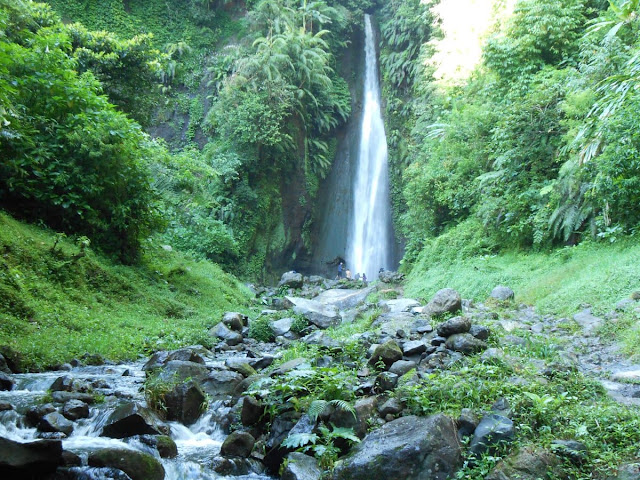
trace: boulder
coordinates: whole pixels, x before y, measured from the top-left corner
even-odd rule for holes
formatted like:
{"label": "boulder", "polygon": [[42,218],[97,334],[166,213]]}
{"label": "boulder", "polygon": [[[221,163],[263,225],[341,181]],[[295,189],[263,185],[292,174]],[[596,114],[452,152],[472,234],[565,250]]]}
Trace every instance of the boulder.
{"label": "boulder", "polygon": [[64,416],[57,412],[52,412],[43,416],[37,426],[37,429],[42,432],[58,432],[63,433],[68,436],[73,432],[74,427],[73,423],[66,419]]}
{"label": "boulder", "polygon": [[294,305],[293,307],[294,313],[304,316],[307,320],[315,325],[319,328],[324,329],[328,328],[332,326],[336,326],[342,321],[337,308],[332,305],[326,305],[317,301],[294,297],[284,297],[287,299]]}
{"label": "boulder", "polygon": [[408,341],[403,344],[402,347],[403,354],[406,356],[419,355],[426,351],[427,347],[424,341],[420,340],[416,340],[414,341]]}
{"label": "boulder", "polygon": [[515,297],[514,291],[510,288],[505,286],[496,286],[490,294],[491,298],[501,301],[506,301],[513,300]]}
{"label": "boulder", "polygon": [[402,412],[403,408],[402,402],[396,397],[392,397],[383,404],[377,408],[380,416],[384,417],[387,415],[396,415]]}
{"label": "boulder", "polygon": [[5,479],[18,478],[31,478],[55,472],[56,468],[62,464],[62,444],[60,440],[39,440],[31,442],[21,443],[8,439],[0,437],[0,477]]}
{"label": "boulder", "polygon": [[141,443],[154,448],[158,451],[160,458],[173,458],[177,457],[178,453],[177,445],[173,439],[166,435],[143,435],[139,437]]}
{"label": "boulder", "polygon": [[470,451],[478,457],[486,452],[493,452],[498,445],[502,443],[508,443],[512,442],[515,436],[515,429],[512,421],[508,418],[502,415],[496,414],[491,414],[482,418],[481,422],[475,430],[474,435],[470,444]]}
{"label": "boulder", "polygon": [[398,381],[398,375],[394,373],[390,372],[382,372],[375,378],[374,388],[376,392],[380,393],[393,390],[396,388]]}
{"label": "boulder", "polygon": [[630,463],[628,464],[624,464],[618,467],[618,473],[614,480],[640,480],[640,463]]}
{"label": "boulder", "polygon": [[400,377],[416,367],[417,366],[416,362],[407,360],[399,360],[394,362],[389,369],[389,373],[394,373]]}
{"label": "boulder", "polygon": [[354,430],[357,436],[361,439],[366,436],[370,420],[375,419],[378,415],[377,407],[378,405],[378,400],[376,396],[371,396],[358,399],[354,406],[356,413],[357,424]]}
{"label": "boulder", "polygon": [[142,368],[143,371],[152,371],[161,367],[166,363],[170,352],[166,351],[158,351],[152,355]]}
{"label": "boulder", "polygon": [[200,345],[191,346],[185,347],[175,350],[169,352],[166,361],[179,360],[192,362],[202,364],[206,364],[206,357],[210,357],[212,354],[209,350],[204,347]]}
{"label": "boulder", "polygon": [[464,437],[470,436],[473,434],[479,423],[479,419],[472,410],[467,408],[463,408],[460,415],[457,420],[458,435],[461,439]]}
{"label": "boulder", "polygon": [[161,422],[154,412],[136,403],[128,402],[117,407],[107,420],[100,435],[115,438],[124,438],[132,436],[148,434],[155,435],[160,434],[162,430]]}
{"label": "boulder", "polygon": [[384,283],[394,284],[401,283],[404,279],[405,275],[401,273],[390,271],[382,270],[384,271],[379,272],[378,277],[379,280]]}
{"label": "boulder", "polygon": [[467,333],[459,333],[461,334],[456,334],[449,337],[446,342],[446,347],[451,350],[467,355],[479,352],[487,348],[487,344],[481,340],[478,339]]}
{"label": "boulder", "polygon": [[160,370],[158,373],[158,379],[168,383],[179,383],[189,379],[199,380],[205,378],[209,375],[209,368],[202,364],[188,361],[172,360],[166,363]]}
{"label": "boulder", "polygon": [[64,404],[62,412],[63,416],[69,420],[73,421],[77,420],[81,418],[89,418],[89,405],[86,403],[76,399],[72,399]]}
{"label": "boulder", "polygon": [[433,316],[438,316],[447,313],[454,313],[460,311],[462,306],[462,300],[460,294],[455,290],[450,288],[446,288],[438,291],[424,309],[424,313]]}
{"label": "boulder", "polygon": [[373,287],[362,289],[330,289],[323,292],[314,298],[315,301],[325,305],[330,305],[337,308],[339,310],[346,310],[354,308],[364,303],[365,300],[370,293],[374,291]]}
{"label": "boulder", "polygon": [[222,323],[228,327],[232,330],[238,332],[242,332],[243,328],[248,325],[248,316],[245,315],[238,312],[228,312],[223,315]]}
{"label": "boulder", "polygon": [[274,418],[272,423],[268,438],[265,445],[265,452],[264,463],[268,470],[273,473],[277,473],[284,458],[289,451],[281,445],[284,440],[297,423],[298,415],[294,412],[286,412]]}
{"label": "boulder", "polygon": [[271,322],[271,328],[275,336],[285,335],[284,334],[290,331],[294,320],[293,318],[285,318]]}
{"label": "boulder", "polygon": [[37,426],[40,421],[44,416],[48,414],[57,411],[54,405],[50,403],[45,404],[32,406],[28,408],[25,414],[26,420],[28,425],[33,427]]}
{"label": "boulder", "polygon": [[519,452],[500,461],[484,480],[509,480],[513,479],[526,480],[536,480],[544,478],[565,478],[564,477],[554,475],[550,477],[550,473],[557,468],[560,462],[558,458],[550,452],[546,450],[528,447],[523,449]]}
{"label": "boulder", "polygon": [[62,391],[71,392],[78,389],[74,387],[74,380],[71,376],[65,375],[64,376],[58,377],[52,384],[49,388],[52,392],[58,391]]}
{"label": "boulder", "polygon": [[303,284],[303,275],[294,271],[290,271],[284,273],[281,277],[278,287],[295,288],[293,289],[302,288]]}
{"label": "boulder", "polygon": [[7,374],[3,372],[0,372],[0,391],[11,391],[15,385],[15,381],[12,377]]}
{"label": "boulder", "polygon": [[468,332],[470,334],[476,338],[480,340],[485,341],[489,338],[491,332],[489,328],[485,326],[479,325],[472,325]]}
{"label": "boulder", "polygon": [[254,360],[246,357],[230,357],[225,360],[225,366],[229,369],[233,371],[241,374],[246,377],[256,374],[256,370],[251,366],[251,362],[252,364]]}
{"label": "boulder", "polygon": [[120,448],[104,448],[90,453],[88,459],[88,465],[95,467],[109,467],[118,469],[124,472],[133,480],[164,480],[165,474],[164,466],[153,455],[136,450]]}
{"label": "boulder", "polygon": [[242,403],[241,414],[240,416],[242,425],[246,426],[250,426],[256,424],[261,421],[262,417],[264,413],[265,409],[261,402],[252,396],[244,396]]}
{"label": "boulder", "polygon": [[243,375],[229,370],[213,370],[207,378],[200,382],[200,385],[204,392],[211,396],[212,400],[222,399],[227,396],[232,394],[236,388],[244,379]]}
{"label": "boulder", "polygon": [[228,436],[227,437],[222,444],[220,454],[226,457],[239,457],[248,458],[252,452],[255,442],[254,436],[246,432],[235,431]]}
{"label": "boulder", "polygon": [[282,473],[281,478],[283,480],[320,480],[323,471],[319,468],[317,460],[313,457],[297,452],[292,452],[287,455],[287,461]]}
{"label": "boulder", "polygon": [[89,393],[59,391],[58,391],[56,392],[52,392],[51,397],[54,402],[63,404],[68,402],[72,400],[76,400],[91,405],[95,403],[96,399],[94,395]]}
{"label": "boulder", "polygon": [[408,416],[389,422],[371,433],[354,449],[353,453],[336,467],[331,477],[335,480],[362,480],[385,479],[420,480],[443,480],[453,477],[462,465],[461,447],[458,441],[454,422],[442,413],[427,418]]}
{"label": "boulder", "polygon": [[391,340],[381,345],[378,345],[374,350],[369,361],[369,365],[375,365],[379,362],[382,361],[387,370],[390,366],[397,361],[402,359],[402,351],[396,342]]}
{"label": "boulder", "polygon": [[2,353],[0,353],[0,372],[8,374],[12,374],[11,370],[8,365],[7,361]]}
{"label": "boulder", "polygon": [[175,420],[185,425],[190,425],[196,422],[203,412],[207,402],[206,396],[198,384],[192,380],[187,382],[177,385],[169,392],[163,395],[164,404],[166,408],[167,420]]}
{"label": "boulder", "polygon": [[428,320],[424,318],[417,318],[413,323],[410,328],[411,333],[422,334],[433,332],[433,328]]}
{"label": "boulder", "polygon": [[457,316],[447,320],[438,326],[436,330],[438,335],[445,338],[455,334],[468,333],[471,327],[471,322],[469,318],[461,316]]}
{"label": "boulder", "polygon": [[210,329],[209,334],[224,341],[230,346],[234,346],[239,344],[243,341],[243,337],[241,333],[232,330],[227,327],[224,323],[220,322],[217,325]]}

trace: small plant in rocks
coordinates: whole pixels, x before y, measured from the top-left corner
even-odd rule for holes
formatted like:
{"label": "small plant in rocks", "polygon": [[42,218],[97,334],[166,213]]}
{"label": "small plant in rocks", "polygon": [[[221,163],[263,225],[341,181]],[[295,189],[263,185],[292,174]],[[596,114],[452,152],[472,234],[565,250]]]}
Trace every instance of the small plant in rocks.
{"label": "small plant in rocks", "polygon": [[271,319],[267,316],[263,316],[254,320],[249,323],[249,336],[259,341],[264,342],[270,342],[274,340],[275,336],[270,324]]}
{"label": "small plant in rocks", "polygon": [[337,427],[333,426],[330,428],[323,424],[318,427],[319,434],[313,433],[301,433],[291,435],[284,440],[282,445],[286,447],[296,449],[303,452],[312,452],[317,460],[321,468],[325,469],[332,469],[341,451],[337,444],[337,440],[341,440],[345,441],[350,445],[361,442],[351,428]]}

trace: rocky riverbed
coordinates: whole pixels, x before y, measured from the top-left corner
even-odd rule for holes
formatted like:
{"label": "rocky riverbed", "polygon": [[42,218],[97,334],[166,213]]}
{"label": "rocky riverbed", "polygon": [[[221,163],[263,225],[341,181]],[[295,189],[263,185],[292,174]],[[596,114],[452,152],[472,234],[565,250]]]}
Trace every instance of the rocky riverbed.
{"label": "rocky riverbed", "polygon": [[[210,332],[214,349],[192,346],[172,351],[158,351],[149,358],[131,365],[110,365],[91,354],[51,372],[29,374],[17,372],[10,356],[0,358],[0,472],[3,478],[78,479],[212,479],[223,478],[309,480],[325,477],[337,479],[448,479],[488,456],[502,457],[482,478],[563,478],[563,464],[583,465],[589,458],[588,441],[543,430],[563,420],[546,421],[571,393],[556,379],[576,375],[603,385],[608,395],[637,415],[640,402],[640,366],[624,358],[616,344],[603,337],[607,325],[616,323],[621,315],[640,316],[640,303],[635,297],[623,300],[605,316],[595,316],[585,304],[570,319],[538,314],[533,306],[514,304],[514,294],[508,287],[498,286],[484,304],[462,299],[456,290],[443,288],[427,302],[402,297],[402,275],[385,271],[374,286],[354,281],[335,281],[287,272],[277,288],[256,288],[256,305],[264,306],[252,317],[229,311]],[[502,395],[487,401],[463,400],[454,408],[419,392],[431,389],[440,376],[454,379],[449,392],[441,392],[443,400],[469,387],[461,378],[466,370],[492,374],[495,365],[510,373]],[[594,478],[640,479],[637,457],[610,468],[610,476]],[[544,433],[545,444],[517,444],[526,426]],[[553,395],[535,389],[549,385],[562,390]],[[527,349],[534,354],[526,362],[516,354]]]}

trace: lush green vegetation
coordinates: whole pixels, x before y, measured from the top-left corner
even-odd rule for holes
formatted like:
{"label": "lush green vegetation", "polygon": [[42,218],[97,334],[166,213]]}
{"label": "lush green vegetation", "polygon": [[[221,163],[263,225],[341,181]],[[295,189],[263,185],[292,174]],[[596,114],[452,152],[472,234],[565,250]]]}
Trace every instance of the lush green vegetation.
{"label": "lush green vegetation", "polygon": [[[495,251],[513,247],[537,249],[577,243],[587,237],[610,238],[634,232],[640,221],[637,208],[638,194],[637,130],[638,91],[638,1],[556,1],[520,0],[510,18],[485,43],[483,61],[465,87],[436,87],[425,75],[413,84],[412,93],[417,103],[431,106],[412,108],[403,127],[413,133],[405,150],[397,146],[397,155],[406,154],[411,160],[402,177],[406,209],[402,214],[402,229],[408,240],[407,260],[413,261],[430,238],[436,237],[466,220],[475,218],[473,225],[483,231],[477,251],[491,247]],[[414,28],[413,38],[420,38],[421,30]],[[388,66],[386,76],[393,74]]]}
{"label": "lush green vegetation", "polygon": [[130,360],[163,348],[175,348],[187,344],[213,345],[214,339],[208,335],[208,328],[216,324],[226,310],[240,308],[248,303],[249,293],[232,277],[207,261],[197,261],[176,252],[167,251],[156,238],[145,244],[145,254],[137,267],[122,266],[93,252],[86,237],[73,238],[17,222],[4,213],[0,214],[0,345],[18,352],[22,369],[32,370],[57,365],[88,353],[101,355],[110,360]]}

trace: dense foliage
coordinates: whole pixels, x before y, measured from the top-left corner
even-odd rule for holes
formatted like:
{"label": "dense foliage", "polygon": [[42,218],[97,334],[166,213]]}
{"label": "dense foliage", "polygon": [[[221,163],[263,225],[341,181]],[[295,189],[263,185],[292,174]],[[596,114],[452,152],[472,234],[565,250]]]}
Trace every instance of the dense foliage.
{"label": "dense foliage", "polygon": [[[90,65],[78,60],[80,42],[74,47],[74,35],[81,31],[76,26],[65,27],[46,4],[3,2],[0,6],[0,47],[2,107],[0,138],[0,202],[13,211],[31,219],[40,219],[53,227],[89,236],[106,251],[115,253],[121,260],[130,261],[138,258],[140,241],[160,222],[154,210],[154,198],[147,167],[157,148],[137,124],[115,109],[102,94],[102,86],[90,69],[97,68],[115,73],[119,68],[100,65],[110,56],[108,52]],[[94,44],[94,52],[104,52]],[[111,39],[110,46],[117,45],[117,40]]]}
{"label": "dense foliage", "polygon": [[403,231],[409,240],[408,259],[414,258],[426,241],[471,218],[480,221],[472,223],[483,230],[486,238],[476,244],[478,253],[506,246],[537,247],[579,242],[586,235],[614,239],[616,234],[635,231],[640,222],[637,204],[640,195],[637,127],[639,54],[637,1],[558,1],[520,0],[512,16],[485,42],[483,62],[465,87],[436,87],[428,77],[422,77],[412,92],[433,105],[404,124],[411,129],[410,164],[403,175],[406,210],[402,216]]}

